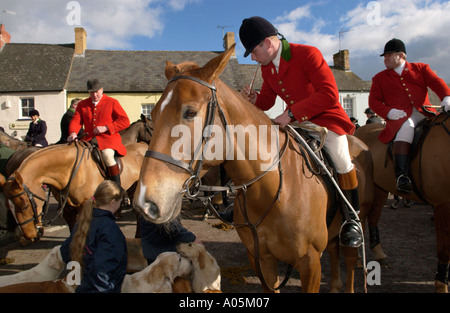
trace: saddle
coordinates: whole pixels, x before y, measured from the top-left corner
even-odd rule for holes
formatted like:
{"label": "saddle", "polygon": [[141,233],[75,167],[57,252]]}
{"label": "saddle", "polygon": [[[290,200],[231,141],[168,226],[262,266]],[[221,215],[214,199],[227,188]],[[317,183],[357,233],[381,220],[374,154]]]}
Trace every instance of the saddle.
{"label": "saddle", "polygon": [[[88,148],[90,152],[92,158],[95,162],[101,174],[105,179],[108,178],[108,174],[107,167],[105,163],[101,152],[98,146],[98,144],[95,138],[90,142],[84,141],[83,142]],[[116,162],[119,166],[119,175],[122,174],[123,170],[123,164],[120,156],[116,154],[114,158]]]}
{"label": "saddle", "polygon": [[[335,181],[338,181],[337,172],[328,152],[323,146],[325,140],[326,134],[319,140],[313,137],[302,127],[298,125],[293,125],[295,126],[294,130],[305,140],[303,142],[297,139],[295,135],[293,137],[299,148],[299,152],[302,156],[308,168],[313,175],[317,176],[323,181],[328,192],[331,200],[330,208],[327,212],[326,219],[327,227],[330,226],[341,204],[339,200],[339,196],[331,179],[316,159],[317,158],[312,157],[309,150],[304,146],[305,141],[318,158],[326,167],[333,177]],[[291,129],[287,129],[292,133]]]}

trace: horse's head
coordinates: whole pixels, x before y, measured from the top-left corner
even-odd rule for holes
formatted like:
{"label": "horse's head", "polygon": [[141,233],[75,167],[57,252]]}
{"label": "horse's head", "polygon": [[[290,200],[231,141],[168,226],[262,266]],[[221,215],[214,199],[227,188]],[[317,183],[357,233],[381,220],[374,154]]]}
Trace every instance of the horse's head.
{"label": "horse's head", "polygon": [[15,173],[3,184],[2,188],[5,196],[9,201],[13,203],[14,207],[10,209],[25,239],[25,240],[33,242],[37,241],[43,233],[43,229],[41,219],[42,213],[38,213],[38,207],[34,199],[37,197],[38,201],[43,198],[34,194],[24,185],[22,177],[19,173]]}
{"label": "horse's head", "polygon": [[150,143],[152,137],[153,131],[153,122],[144,115],[142,113],[140,117],[141,118],[140,120],[143,124],[143,125],[139,132],[138,137],[138,142],[140,141],[148,143]]}
{"label": "horse's head", "polygon": [[217,97],[215,83],[219,83],[217,79],[225,68],[234,50],[234,46],[224,53],[211,60],[202,68],[193,63],[184,63],[177,65],[167,62],[165,73],[169,82],[165,89],[161,98],[151,113],[154,124],[154,132],[146,157],[142,165],[140,177],[134,201],[136,209],[142,213],[144,217],[155,223],[164,223],[173,219],[180,213],[183,194],[197,183],[202,175],[211,167],[222,163],[225,158],[225,151],[213,160],[204,158],[202,154],[206,141],[211,139],[203,136],[207,127],[220,124],[221,119],[217,113]]}

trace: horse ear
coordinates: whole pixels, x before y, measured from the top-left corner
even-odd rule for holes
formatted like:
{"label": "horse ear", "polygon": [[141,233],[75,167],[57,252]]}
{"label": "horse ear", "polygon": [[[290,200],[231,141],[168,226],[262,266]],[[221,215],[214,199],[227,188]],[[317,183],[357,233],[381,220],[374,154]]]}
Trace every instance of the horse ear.
{"label": "horse ear", "polygon": [[15,179],[15,182],[20,186],[24,185],[23,184],[23,179],[20,174],[21,173],[16,172],[14,175]]}
{"label": "horse ear", "polygon": [[229,61],[229,60],[232,55],[234,51],[235,47],[236,44],[234,44],[222,54],[214,58],[207,63],[203,68],[203,72],[206,77],[205,78],[210,84],[217,78],[221,75]]}
{"label": "horse ear", "polygon": [[179,73],[179,70],[177,66],[171,62],[170,61],[166,61],[165,75],[167,79],[168,80],[169,80],[175,76],[175,74]]}
{"label": "horse ear", "polygon": [[1,173],[0,176],[0,187],[1,187],[5,184],[6,180],[6,179]]}

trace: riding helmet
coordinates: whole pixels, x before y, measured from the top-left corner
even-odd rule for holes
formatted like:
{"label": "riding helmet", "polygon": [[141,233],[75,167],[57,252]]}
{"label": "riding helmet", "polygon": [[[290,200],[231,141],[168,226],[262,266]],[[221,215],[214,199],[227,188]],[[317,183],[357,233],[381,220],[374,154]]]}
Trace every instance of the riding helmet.
{"label": "riding helmet", "polygon": [[246,50],[243,57],[246,57],[253,51],[256,46],[262,42],[265,38],[279,34],[278,31],[270,22],[263,18],[258,16],[254,16],[243,20],[242,24],[240,28],[239,33],[240,39]]}

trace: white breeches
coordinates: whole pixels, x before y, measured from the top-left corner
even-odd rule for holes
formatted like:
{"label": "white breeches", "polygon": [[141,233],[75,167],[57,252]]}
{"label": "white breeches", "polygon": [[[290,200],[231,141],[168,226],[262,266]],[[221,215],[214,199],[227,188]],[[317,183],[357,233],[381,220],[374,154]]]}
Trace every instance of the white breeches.
{"label": "white breeches", "polygon": [[[324,146],[329,154],[335,167],[338,174],[344,174],[348,173],[353,170],[354,166],[351,161],[351,157],[349,151],[348,141],[346,135],[339,135],[332,131],[328,130],[328,133],[325,142]],[[316,139],[320,141],[320,135],[316,132],[307,130],[310,135]],[[310,122],[305,122],[313,125],[318,126]]]}
{"label": "white breeches", "polygon": [[115,152],[115,150],[108,148],[107,149],[100,151],[102,152],[102,156],[107,167],[110,167],[116,164],[116,162],[114,158]]}
{"label": "white breeches", "polygon": [[419,112],[414,108],[413,111],[412,115],[405,121],[397,133],[395,138],[394,141],[400,141],[405,142],[412,143],[414,138],[414,130],[418,123],[422,120],[426,118],[426,116],[425,116]]}

